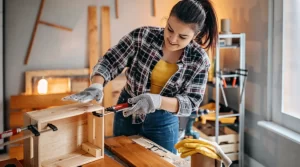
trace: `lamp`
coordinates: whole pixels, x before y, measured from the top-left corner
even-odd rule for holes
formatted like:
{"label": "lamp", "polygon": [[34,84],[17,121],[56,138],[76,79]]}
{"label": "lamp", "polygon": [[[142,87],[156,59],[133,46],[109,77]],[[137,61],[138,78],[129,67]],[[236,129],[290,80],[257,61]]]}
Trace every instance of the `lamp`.
{"label": "lamp", "polygon": [[38,83],[37,88],[38,94],[47,94],[48,88],[48,81],[45,79],[43,78],[39,80]]}

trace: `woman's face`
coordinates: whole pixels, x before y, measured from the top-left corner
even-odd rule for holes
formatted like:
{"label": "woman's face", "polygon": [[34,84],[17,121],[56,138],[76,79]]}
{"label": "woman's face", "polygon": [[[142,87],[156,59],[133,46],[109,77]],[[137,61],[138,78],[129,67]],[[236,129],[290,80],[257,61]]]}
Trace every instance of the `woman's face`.
{"label": "woman's face", "polygon": [[170,51],[176,51],[182,49],[188,45],[190,41],[194,39],[195,35],[195,32],[192,25],[191,24],[187,24],[181,21],[175,16],[170,16],[166,25],[164,32],[164,38],[165,48]]}

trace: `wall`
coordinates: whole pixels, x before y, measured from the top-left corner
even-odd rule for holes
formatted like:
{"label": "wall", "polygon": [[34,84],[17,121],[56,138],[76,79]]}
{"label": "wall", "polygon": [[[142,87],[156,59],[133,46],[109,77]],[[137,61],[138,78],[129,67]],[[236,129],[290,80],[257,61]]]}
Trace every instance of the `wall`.
{"label": "wall", "polygon": [[[48,0],[45,7],[45,12],[42,17],[46,20],[74,28],[73,32],[67,32],[41,25],[38,31],[35,44],[32,51],[31,57],[27,66],[23,65],[26,51],[30,38],[39,4],[40,0],[7,0],[5,8],[6,12],[5,19],[5,26],[6,30],[5,39],[5,47],[6,51],[5,60],[5,84],[7,85],[5,91],[6,102],[11,95],[19,94],[24,91],[24,72],[28,70],[82,68],[88,66],[86,51],[87,45],[87,5],[109,5],[111,8],[111,28],[112,44],[114,44],[125,34],[136,27],[144,25],[163,25],[163,18],[168,12],[175,0],[170,0],[158,1],[157,17],[151,17],[150,0],[120,0],[120,18],[115,20],[113,0],[67,0]],[[268,39],[268,0],[212,0],[216,5],[216,9],[220,19],[228,17],[232,19],[232,32],[246,32],[246,59],[249,76],[246,86],[245,153],[266,167],[280,167],[284,166],[293,167],[298,165],[297,158],[300,153],[300,146],[273,133],[263,129],[257,126],[257,121],[265,119],[267,112],[266,102]],[[230,51],[224,51],[224,61],[237,61],[235,53]],[[228,100],[232,104],[236,103],[233,98]],[[67,3],[72,1],[72,5]]]}
{"label": "wall", "polygon": [[[249,74],[246,86],[245,97],[246,110],[245,117],[245,152],[247,156],[255,160],[265,167],[294,167],[299,166],[299,161],[297,158],[300,153],[300,145],[290,141],[280,136],[262,128],[257,125],[258,121],[266,119],[268,107],[267,106],[267,75],[268,41],[268,0],[214,0],[219,18],[231,18],[232,24],[232,32],[246,32],[246,66],[249,71]],[[237,56],[235,51],[223,51],[223,64],[233,64],[237,61]],[[225,92],[228,98],[229,104],[236,105],[237,101],[233,98],[229,97],[237,92]],[[257,164],[253,165],[253,163],[248,157],[245,161],[245,165],[256,167],[258,166]]]}
{"label": "wall", "polygon": [[159,26],[163,26],[171,8],[178,0],[171,0],[157,1],[156,17],[152,16],[151,0],[119,0],[119,19],[116,19],[114,9],[114,0],[46,0],[41,19],[48,22],[58,24],[66,27],[73,28],[72,32],[65,31],[39,24],[28,65],[24,65],[24,61],[29,43],[41,0],[6,0],[5,29],[6,29],[5,40],[5,47],[6,51],[5,60],[5,75],[6,73],[5,83],[7,86],[5,90],[5,99],[7,103],[11,95],[16,95],[24,92],[24,72],[30,70],[61,69],[88,68],[87,41],[87,9],[89,5],[94,5],[98,6],[98,18],[100,27],[100,7],[104,5],[110,6],[111,18],[111,45],[115,45],[121,37],[135,28],[146,25]]}

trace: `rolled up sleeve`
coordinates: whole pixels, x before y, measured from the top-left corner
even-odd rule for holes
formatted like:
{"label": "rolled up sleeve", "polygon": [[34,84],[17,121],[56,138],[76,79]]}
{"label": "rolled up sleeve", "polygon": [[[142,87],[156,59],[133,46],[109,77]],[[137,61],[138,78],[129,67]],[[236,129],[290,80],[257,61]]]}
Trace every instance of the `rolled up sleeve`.
{"label": "rolled up sleeve", "polygon": [[179,108],[177,113],[174,115],[181,117],[189,117],[192,112],[197,111],[203,99],[206,87],[206,86],[210,64],[208,60],[194,77],[191,82],[186,88],[184,93],[183,94],[179,94],[175,96],[178,100],[179,104]]}

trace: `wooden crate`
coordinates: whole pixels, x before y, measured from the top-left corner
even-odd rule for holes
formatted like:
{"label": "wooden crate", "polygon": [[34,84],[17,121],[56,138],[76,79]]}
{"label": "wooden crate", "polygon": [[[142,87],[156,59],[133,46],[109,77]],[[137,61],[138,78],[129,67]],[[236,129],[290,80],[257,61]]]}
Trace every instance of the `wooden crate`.
{"label": "wooden crate", "polygon": [[[219,131],[218,142],[218,143],[223,151],[232,161],[237,160],[238,160],[238,156],[237,154],[239,150],[239,136],[236,132],[231,129],[227,127],[220,127]],[[195,122],[193,128],[193,130],[199,133],[200,137],[205,139],[216,142],[215,129],[211,124],[203,124],[200,122]]]}
{"label": "wooden crate", "polygon": [[[42,132],[48,129],[47,124],[50,123],[56,126],[58,130],[41,133],[40,136],[34,136],[25,140],[24,141],[24,165],[29,167],[40,167],[65,166],[72,167],[78,166],[100,159],[104,157],[104,109],[102,106],[90,103],[81,104],[77,103],[52,108],[28,112],[24,114],[24,125],[36,125],[38,131]],[[24,135],[30,135],[31,131],[24,131]],[[94,111],[103,115],[93,114]]]}

